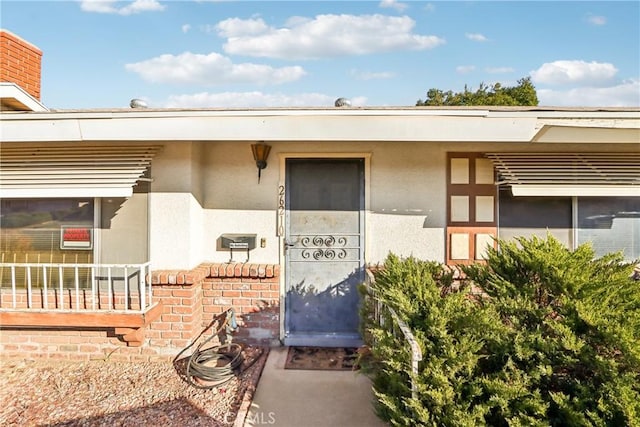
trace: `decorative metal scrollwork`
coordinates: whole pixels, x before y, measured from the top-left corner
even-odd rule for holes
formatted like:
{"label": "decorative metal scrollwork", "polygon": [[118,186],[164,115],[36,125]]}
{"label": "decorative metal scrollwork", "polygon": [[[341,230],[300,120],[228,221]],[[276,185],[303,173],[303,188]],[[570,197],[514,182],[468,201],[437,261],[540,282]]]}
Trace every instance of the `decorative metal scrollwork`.
{"label": "decorative metal scrollwork", "polygon": [[333,236],[306,236],[300,239],[301,245],[305,247],[323,247],[321,246],[332,247],[336,245],[336,244],[343,247],[347,245],[347,238],[343,237],[338,237],[337,239]]}
{"label": "decorative metal scrollwork", "polygon": [[309,259],[311,257],[315,260],[321,260],[325,259],[327,260],[340,259],[344,259],[347,255],[347,251],[343,249],[315,249],[313,250],[305,249],[301,252],[301,256],[305,259]]}

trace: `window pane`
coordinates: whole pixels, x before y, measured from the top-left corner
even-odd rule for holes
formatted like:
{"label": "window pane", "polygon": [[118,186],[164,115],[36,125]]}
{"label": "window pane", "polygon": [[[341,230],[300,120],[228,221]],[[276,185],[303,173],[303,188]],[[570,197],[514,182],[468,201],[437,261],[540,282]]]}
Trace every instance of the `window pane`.
{"label": "window pane", "polygon": [[518,237],[528,237],[537,236],[543,238],[549,233],[568,247],[572,247],[572,203],[570,197],[516,197],[512,196],[510,188],[500,188],[499,195],[499,212],[498,235],[500,239],[508,240]]}
{"label": "window pane", "polygon": [[622,251],[626,259],[630,261],[640,258],[640,197],[580,197],[578,201],[578,244],[591,242],[598,257],[608,253]]}
{"label": "window pane", "polygon": [[[93,199],[40,199],[36,200],[14,199],[2,199],[0,203],[0,262],[9,263],[89,263],[93,262],[92,242],[93,238],[94,208]],[[10,269],[1,269],[0,274],[0,286],[11,286]],[[27,280],[25,268],[18,268],[16,272],[16,284],[23,286]],[[34,274],[32,278],[32,286],[39,287],[44,283],[39,270],[34,268]]]}

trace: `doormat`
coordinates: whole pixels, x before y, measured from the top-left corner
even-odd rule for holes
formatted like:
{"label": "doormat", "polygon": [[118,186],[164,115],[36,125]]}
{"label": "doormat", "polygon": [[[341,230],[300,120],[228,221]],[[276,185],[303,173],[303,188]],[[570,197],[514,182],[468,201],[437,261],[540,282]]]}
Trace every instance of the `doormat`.
{"label": "doormat", "polygon": [[356,364],[358,355],[357,348],[347,348],[339,347],[335,348],[315,347],[289,347],[285,365],[285,369],[312,370],[356,370],[360,368]]}

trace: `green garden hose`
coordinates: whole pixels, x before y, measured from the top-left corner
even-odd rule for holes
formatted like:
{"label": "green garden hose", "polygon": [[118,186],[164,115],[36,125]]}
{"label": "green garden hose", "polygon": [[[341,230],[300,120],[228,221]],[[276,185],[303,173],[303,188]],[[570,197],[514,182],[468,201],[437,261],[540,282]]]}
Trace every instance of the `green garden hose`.
{"label": "green garden hose", "polygon": [[[202,332],[197,339],[179,353],[174,359],[174,367],[183,354],[196,343],[211,327],[220,322],[220,318],[224,315],[224,319],[220,324],[215,333],[200,343],[189,357],[186,368],[185,379],[190,385],[200,389],[211,389],[219,386],[229,381],[239,373],[244,362],[243,349],[241,345],[231,342],[231,333],[238,328],[234,310],[230,308],[227,312],[213,320]],[[220,335],[224,328],[226,335],[226,341],[222,344],[207,345],[214,339],[220,339]],[[241,370],[247,369],[260,357],[256,357],[249,365]]]}

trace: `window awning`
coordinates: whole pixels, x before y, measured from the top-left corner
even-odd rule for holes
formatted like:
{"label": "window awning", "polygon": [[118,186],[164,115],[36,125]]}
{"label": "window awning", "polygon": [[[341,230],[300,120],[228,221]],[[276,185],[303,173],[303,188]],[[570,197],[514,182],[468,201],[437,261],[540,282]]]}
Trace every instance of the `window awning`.
{"label": "window awning", "polygon": [[485,153],[486,157],[491,159],[498,174],[498,184],[509,185],[514,196],[640,196],[640,152],[600,153],[526,153]]}
{"label": "window awning", "polygon": [[146,171],[153,157],[159,150],[161,146],[147,145],[55,145],[41,144],[37,147],[17,145],[0,147],[0,197],[5,198],[89,197],[130,197],[133,192],[133,187]]}

